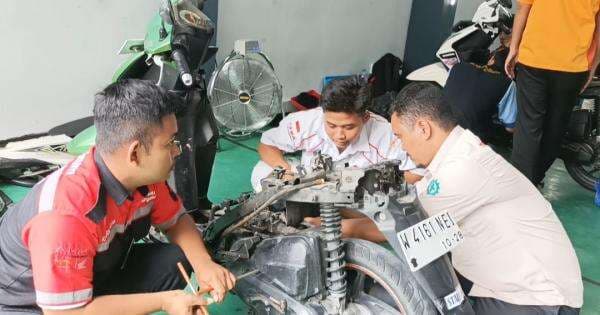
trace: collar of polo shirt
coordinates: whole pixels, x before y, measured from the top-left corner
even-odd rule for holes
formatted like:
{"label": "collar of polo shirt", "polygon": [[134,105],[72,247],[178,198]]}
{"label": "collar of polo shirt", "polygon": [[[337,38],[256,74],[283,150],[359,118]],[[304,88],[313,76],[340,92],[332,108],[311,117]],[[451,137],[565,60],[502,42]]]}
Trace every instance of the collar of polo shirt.
{"label": "collar of polo shirt", "polygon": [[426,169],[431,173],[435,172],[439,166],[441,162],[445,159],[449,151],[454,145],[458,140],[465,130],[461,127],[457,125],[450,133],[444,141],[437,152],[427,168]]}
{"label": "collar of polo shirt", "polygon": [[364,124],[362,129],[357,140],[349,144],[347,148],[341,153],[338,151],[337,147],[327,134],[325,130],[325,125],[324,112],[321,116],[321,122],[317,131],[317,135],[325,142],[321,153],[331,156],[334,161],[336,161],[350,156],[358,152],[370,152],[369,137],[369,126],[370,128],[369,120]]}
{"label": "collar of polo shirt", "polygon": [[132,200],[132,196],[127,190],[116,178],[108,168],[100,155],[95,148],[93,150],[94,160],[98,168],[101,180],[102,185],[106,188],[106,190],[116,203],[120,206],[128,199]]}

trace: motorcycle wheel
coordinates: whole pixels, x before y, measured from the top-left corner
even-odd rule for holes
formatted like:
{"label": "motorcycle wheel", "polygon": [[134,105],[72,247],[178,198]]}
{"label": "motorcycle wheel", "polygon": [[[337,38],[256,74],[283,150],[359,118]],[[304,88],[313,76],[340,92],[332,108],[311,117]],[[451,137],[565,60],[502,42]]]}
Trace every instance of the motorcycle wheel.
{"label": "motorcycle wheel", "polygon": [[[598,152],[600,148],[600,144],[596,141],[592,141],[587,143],[594,152],[588,152],[594,156],[593,163],[583,164],[577,161],[564,161],[565,167],[570,176],[579,184],[583,187],[591,191],[595,191],[595,184],[600,178],[600,161]],[[600,83],[594,82],[581,94],[586,95],[595,95],[600,97]],[[600,134],[600,126],[596,126],[596,129],[594,135]],[[596,111],[600,108],[600,104],[596,104]]]}
{"label": "motorcycle wheel", "polygon": [[347,288],[349,302],[355,302],[360,303],[360,295],[365,294],[372,296],[394,308],[402,314],[408,315],[437,314],[436,308],[412,274],[406,262],[396,256],[391,252],[379,245],[368,241],[356,239],[348,239],[345,243],[346,256]]}
{"label": "motorcycle wheel", "polygon": [[600,179],[600,176],[593,174],[598,174],[600,170],[600,166],[597,162],[589,166],[584,165],[576,161],[565,161],[565,167],[570,176],[580,185],[585,188],[591,191],[595,191],[595,185],[596,181]]}

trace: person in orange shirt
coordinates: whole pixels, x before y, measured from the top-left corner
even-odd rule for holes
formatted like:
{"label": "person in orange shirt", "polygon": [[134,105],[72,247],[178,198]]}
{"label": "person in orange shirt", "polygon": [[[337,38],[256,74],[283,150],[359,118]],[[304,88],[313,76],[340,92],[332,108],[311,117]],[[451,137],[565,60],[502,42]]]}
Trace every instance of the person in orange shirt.
{"label": "person in orange shirt", "polygon": [[[573,1],[569,0],[519,0],[520,5],[513,26],[513,36],[508,57],[505,64],[505,71],[512,79],[516,78],[518,113],[513,142],[512,162],[531,182],[539,187],[547,171],[559,154],[561,142],[578,94],[585,89],[592,79],[600,61],[597,45],[593,45],[600,37],[600,0]],[[588,54],[594,55],[589,61]]]}

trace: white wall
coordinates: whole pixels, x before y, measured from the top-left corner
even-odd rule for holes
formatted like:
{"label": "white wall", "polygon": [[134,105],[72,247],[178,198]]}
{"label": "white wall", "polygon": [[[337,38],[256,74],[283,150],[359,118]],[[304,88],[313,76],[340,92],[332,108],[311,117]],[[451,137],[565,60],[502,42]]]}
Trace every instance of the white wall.
{"label": "white wall", "polygon": [[313,89],[320,89],[322,78],[327,75],[339,75],[356,73],[364,69],[388,52],[403,58],[412,0],[223,0],[219,2],[219,22],[217,35],[219,48],[218,61],[223,60],[230,52],[236,39],[262,39],[265,53],[270,57],[283,87],[283,97],[284,101],[302,91]]}
{"label": "white wall", "polygon": [[462,20],[471,20],[475,12],[479,6],[485,0],[457,0],[457,4],[454,22],[454,24]]}
{"label": "white wall", "polygon": [[[125,57],[114,55],[126,38],[143,38],[147,23],[159,6],[159,0],[86,0],[36,1],[4,0],[0,12],[0,32],[3,44],[0,50],[0,140],[31,133],[44,132],[57,125],[75,119],[91,115],[93,94],[104,87],[110,80],[114,71]],[[284,87],[284,100],[302,91],[313,88],[318,89],[324,75],[357,73],[388,52],[403,57],[412,0],[220,0],[219,5],[218,33],[219,61],[231,50],[235,39],[256,38],[264,40],[265,51],[272,60]]]}
{"label": "white wall", "polygon": [[75,119],[91,115],[93,94],[109,83],[114,71],[125,58],[115,54],[126,38],[143,38],[148,21],[158,8],[159,0],[75,0],[41,1],[3,0],[0,11],[0,33],[2,40],[0,51],[0,140],[30,133],[44,132],[56,125]]}

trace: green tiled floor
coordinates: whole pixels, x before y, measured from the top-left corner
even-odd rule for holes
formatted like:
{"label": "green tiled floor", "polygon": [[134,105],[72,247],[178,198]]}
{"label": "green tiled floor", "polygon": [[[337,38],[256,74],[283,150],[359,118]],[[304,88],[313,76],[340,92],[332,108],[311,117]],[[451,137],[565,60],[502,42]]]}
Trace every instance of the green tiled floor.
{"label": "green tiled floor", "polygon": [[600,315],[600,208],[596,207],[593,202],[594,194],[582,188],[571,179],[564,167],[562,161],[556,161],[545,180],[544,196],[551,202],[569,235],[578,255],[584,280],[584,306],[581,314],[588,315]]}

